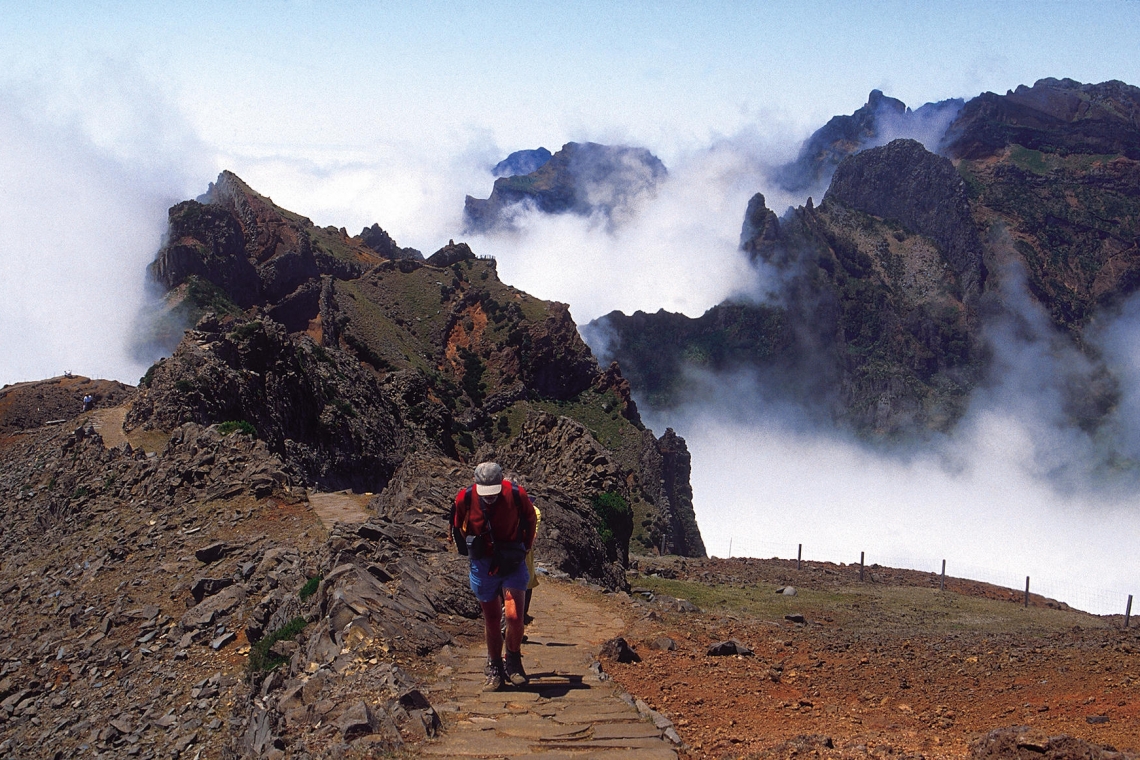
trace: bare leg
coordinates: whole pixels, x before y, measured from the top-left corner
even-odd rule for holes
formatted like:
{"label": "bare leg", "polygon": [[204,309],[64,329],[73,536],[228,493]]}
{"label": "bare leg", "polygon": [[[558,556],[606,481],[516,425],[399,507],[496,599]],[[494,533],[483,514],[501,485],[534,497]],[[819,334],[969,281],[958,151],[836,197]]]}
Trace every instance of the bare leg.
{"label": "bare leg", "polygon": [[523,603],[524,592],[512,590],[505,590],[506,638],[506,647],[509,652],[519,652],[521,648],[523,629]]}
{"label": "bare leg", "polygon": [[[500,617],[501,613],[500,600],[497,596],[491,602],[480,602],[485,625],[485,635],[488,656],[493,659],[501,659],[503,642]],[[508,614],[508,640],[510,636],[509,624],[510,619]]]}

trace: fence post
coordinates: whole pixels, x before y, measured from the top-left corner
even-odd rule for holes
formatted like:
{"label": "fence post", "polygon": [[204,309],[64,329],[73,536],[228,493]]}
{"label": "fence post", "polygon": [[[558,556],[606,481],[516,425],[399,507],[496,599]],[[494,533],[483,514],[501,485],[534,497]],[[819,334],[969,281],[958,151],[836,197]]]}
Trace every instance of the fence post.
{"label": "fence post", "polygon": [[802,564],[802,543],[798,544],[797,561],[797,571],[801,570]]}
{"label": "fence post", "polygon": [[945,587],[946,571],[946,561],[944,558],[942,561],[942,567],[940,583],[940,591],[944,591]]}
{"label": "fence post", "polygon": [[1030,587],[1030,578],[1028,575],[1026,578],[1026,582],[1024,600],[1024,607],[1027,608],[1029,603]]}
{"label": "fence post", "polygon": [[865,553],[861,551],[860,558],[860,565],[859,578],[860,582],[864,582],[864,561]]}
{"label": "fence post", "polygon": [[1133,597],[1130,593],[1128,596],[1125,615],[1124,620],[1124,629],[1129,627],[1130,616],[1132,604]]}

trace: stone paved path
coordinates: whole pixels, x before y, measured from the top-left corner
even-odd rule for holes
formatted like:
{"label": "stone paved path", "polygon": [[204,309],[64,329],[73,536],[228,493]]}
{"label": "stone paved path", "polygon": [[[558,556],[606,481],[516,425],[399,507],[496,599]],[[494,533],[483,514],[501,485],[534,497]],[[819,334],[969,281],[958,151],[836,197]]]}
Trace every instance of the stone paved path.
{"label": "stone paved path", "polygon": [[318,515],[326,529],[331,529],[336,522],[351,523],[361,523],[366,521],[369,516],[365,507],[373,494],[355,494],[349,491],[326,493],[310,491],[307,498],[310,504]]}
{"label": "stone paved path", "polygon": [[618,688],[589,669],[602,642],[619,634],[626,625],[587,598],[581,587],[545,579],[534,593],[531,610],[536,622],[527,628],[528,641],[523,644],[524,666],[531,678],[529,686],[492,693],[481,692],[486,647],[481,643],[454,653],[439,671],[439,681],[432,686],[430,698],[442,716],[443,730],[438,739],[420,746],[425,757],[482,758],[543,758],[547,760],[602,758],[609,760],[674,760],[678,757],[671,743],[663,738],[663,730],[642,716],[636,707],[623,699]]}
{"label": "stone paved path", "polygon": [[109,408],[99,408],[90,412],[89,422],[92,428],[102,437],[105,448],[110,449],[120,446],[127,442],[127,438],[123,431],[123,425],[128,408],[124,406]]}

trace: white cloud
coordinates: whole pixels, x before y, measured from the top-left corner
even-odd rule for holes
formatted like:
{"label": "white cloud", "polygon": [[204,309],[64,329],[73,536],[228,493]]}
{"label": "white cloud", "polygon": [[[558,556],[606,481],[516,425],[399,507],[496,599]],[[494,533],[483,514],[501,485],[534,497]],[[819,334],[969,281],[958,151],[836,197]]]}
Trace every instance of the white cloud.
{"label": "white cloud", "polygon": [[790,557],[802,542],[806,558],[852,563],[865,551],[868,561],[935,571],[946,558],[949,574],[1023,588],[1025,575],[1032,577],[1031,590],[1097,613],[1122,613],[1138,569],[1136,536],[1140,535],[1136,465],[1123,466],[1112,452],[1136,453],[1136,411],[1140,406],[1140,367],[1135,358],[1140,332],[1140,298],[1130,301],[1122,319],[1109,319],[1100,336],[1109,362],[1121,382],[1122,401],[1107,432],[1092,436],[1073,424],[1068,393],[1092,378],[1096,367],[1051,325],[1043,309],[1027,294],[1022,270],[1011,260],[991,274],[1004,310],[989,319],[984,331],[994,354],[988,382],[974,392],[967,414],[951,433],[911,447],[867,445],[778,402],[751,375],[692,375],[701,391],[676,412],[647,415],[646,423],[658,431],[671,426],[688,442],[693,457],[692,476],[698,521],[710,554]]}
{"label": "white cloud", "polygon": [[[164,102],[148,93],[129,68],[110,67],[91,71],[83,80],[61,81],[57,89],[0,85],[0,176],[4,176],[6,191],[0,198],[0,309],[0,383],[38,379],[68,372],[135,382],[147,366],[129,348],[137,314],[145,300],[145,268],[156,252],[166,228],[166,209],[185,192],[190,139],[176,129],[176,115],[163,112]],[[67,93],[86,92],[86,96],[68,102]]]}

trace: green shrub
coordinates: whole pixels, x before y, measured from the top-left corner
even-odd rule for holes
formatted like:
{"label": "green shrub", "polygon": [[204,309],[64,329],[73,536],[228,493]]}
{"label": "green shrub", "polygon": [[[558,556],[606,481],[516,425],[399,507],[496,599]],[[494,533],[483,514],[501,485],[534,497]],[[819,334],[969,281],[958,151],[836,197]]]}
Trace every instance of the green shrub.
{"label": "green shrub", "polygon": [[608,546],[613,543],[622,523],[630,518],[632,512],[626,500],[619,494],[612,492],[605,492],[593,498],[593,507],[600,520],[599,535],[604,543]]}
{"label": "green shrub", "polygon": [[357,417],[357,412],[350,402],[335,397],[331,402],[334,407],[338,409],[341,413],[347,417]]}
{"label": "green shrub", "polygon": [[151,387],[155,371],[158,365],[156,364],[150,366],[144,375],[140,378],[139,385],[147,388]]}
{"label": "green shrub", "polygon": [[306,626],[306,620],[302,617],[296,617],[288,622],[281,628],[266,636],[251,646],[248,664],[248,668],[251,673],[268,672],[285,663],[287,659],[270,654],[270,650],[275,643],[294,639]]}
{"label": "green shrub", "polygon": [[263,327],[261,321],[253,321],[237,326],[234,330],[229,333],[228,337],[232,340],[246,340]]}
{"label": "green shrub", "polygon": [[185,379],[179,379],[174,383],[175,389],[183,393],[193,392],[196,388],[194,383]]}
{"label": "green shrub", "polygon": [[256,430],[252,424],[243,420],[237,421],[229,421],[223,422],[218,425],[218,432],[224,436],[237,432],[254,437],[258,436]]}
{"label": "green shrub", "polygon": [[299,592],[299,596],[302,601],[306,600],[316,592],[323,577],[319,575],[309,579]]}

